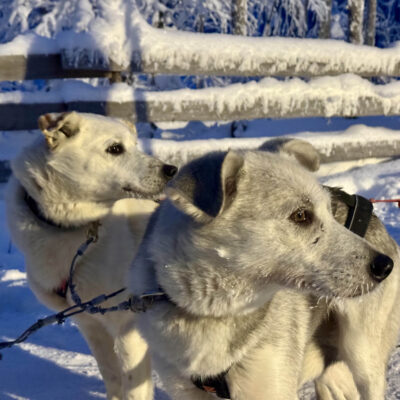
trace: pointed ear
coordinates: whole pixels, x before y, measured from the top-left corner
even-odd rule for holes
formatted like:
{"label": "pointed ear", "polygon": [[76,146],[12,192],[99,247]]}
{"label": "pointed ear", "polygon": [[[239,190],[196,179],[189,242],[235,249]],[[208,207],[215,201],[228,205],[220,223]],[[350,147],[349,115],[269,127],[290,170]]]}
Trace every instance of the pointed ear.
{"label": "pointed ear", "polygon": [[320,156],[316,149],[308,142],[300,139],[284,138],[277,138],[266,142],[260,146],[259,150],[282,153],[288,155],[294,156],[298,163],[310,171],[318,171],[320,164]]}
{"label": "pointed ear", "polygon": [[45,137],[50,150],[53,150],[62,144],[65,140],[74,136],[79,132],[80,126],[80,117],[78,113],[74,112],[67,112],[65,113],[55,113],[47,114],[40,116],[38,120],[38,124],[40,129],[43,133]]}
{"label": "pointed ear", "polygon": [[222,203],[218,215],[222,214],[232,203],[235,197],[237,190],[237,185],[240,171],[243,165],[244,161],[243,157],[239,154],[231,150],[227,154],[224,160],[221,171]]}
{"label": "pointed ear", "polygon": [[182,168],[177,177],[172,180],[167,186],[166,191],[169,198],[175,206],[198,222],[203,223],[209,222],[226,211],[232,203],[236,195],[238,181],[244,161],[243,157],[239,154],[230,150],[228,153],[214,153],[193,161]]}
{"label": "pointed ear", "polygon": [[126,126],[133,134],[137,136],[137,130],[135,125],[130,121],[126,119],[120,118],[117,119]]}

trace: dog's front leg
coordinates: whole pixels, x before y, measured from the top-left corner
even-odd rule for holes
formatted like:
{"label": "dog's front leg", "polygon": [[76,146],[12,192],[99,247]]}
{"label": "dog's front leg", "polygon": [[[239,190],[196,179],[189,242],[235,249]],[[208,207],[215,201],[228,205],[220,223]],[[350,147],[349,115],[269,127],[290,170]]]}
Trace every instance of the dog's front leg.
{"label": "dog's front leg", "polygon": [[133,327],[127,327],[122,330],[115,340],[115,351],[119,357],[122,374],[123,400],[153,400],[153,384],[151,374],[150,358],[147,344],[136,329]]}
{"label": "dog's front leg", "polygon": [[385,377],[387,358],[382,356],[376,346],[371,344],[368,338],[358,331],[346,333],[346,337],[342,341],[342,347],[340,352],[341,356],[349,366],[360,394],[362,400],[383,400],[385,392]]}
{"label": "dog's front leg", "polygon": [[396,343],[398,331],[398,319],[396,309],[396,297],[390,289],[391,281],[388,286],[377,289],[359,299],[344,300],[344,305],[337,312],[339,327],[339,336],[338,341],[339,357],[347,363],[353,375],[355,382],[363,400],[383,400],[385,395],[386,377],[386,368],[390,354]]}
{"label": "dog's front leg", "polygon": [[106,388],[107,396],[107,400],[122,400],[122,395],[121,374],[119,361],[114,351],[114,340],[101,323],[93,318],[93,317],[85,313],[85,314],[76,315],[74,319],[87,342],[93,355],[96,360]]}
{"label": "dog's front leg", "polygon": [[302,355],[294,357],[289,352],[294,353],[293,348],[287,345],[279,346],[268,344],[258,346],[256,351],[236,366],[229,372],[227,381],[231,389],[232,400],[246,400],[250,399],[265,400],[298,400],[298,395],[299,375],[301,370],[302,360]]}

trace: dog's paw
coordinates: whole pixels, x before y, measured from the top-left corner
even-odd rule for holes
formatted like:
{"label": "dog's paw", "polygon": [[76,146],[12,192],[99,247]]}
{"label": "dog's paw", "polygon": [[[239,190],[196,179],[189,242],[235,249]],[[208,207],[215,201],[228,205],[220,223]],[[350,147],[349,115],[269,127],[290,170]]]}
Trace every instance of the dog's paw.
{"label": "dog's paw", "polygon": [[338,362],[331,365],[327,368],[325,370],[321,377],[316,380],[315,385],[318,400],[360,400],[361,398],[356,387],[351,371],[344,362]]}

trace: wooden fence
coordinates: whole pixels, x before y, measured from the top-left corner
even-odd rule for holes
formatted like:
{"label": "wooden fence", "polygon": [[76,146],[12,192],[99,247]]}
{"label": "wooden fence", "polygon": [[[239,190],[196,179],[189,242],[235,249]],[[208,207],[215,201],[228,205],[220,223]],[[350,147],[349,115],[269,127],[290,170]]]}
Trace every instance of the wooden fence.
{"label": "wooden fence", "polygon": [[[270,88],[265,82],[244,84],[241,90],[245,100],[232,103],[232,95],[237,88],[221,88],[212,92],[208,89],[144,93],[132,90],[131,100],[113,100],[100,89],[92,88],[91,95],[83,100],[76,98],[63,98],[62,91],[51,93],[56,100],[49,101],[44,98],[37,99],[21,92],[17,100],[8,100],[9,93],[0,94],[0,130],[35,129],[37,117],[44,112],[58,112],[71,110],[100,113],[106,115],[121,117],[136,121],[232,120],[262,118],[325,117],[339,116],[346,117],[377,115],[400,115],[400,94],[387,96],[382,90],[382,86],[373,84],[360,78],[355,87],[343,80],[343,74],[354,74],[360,76],[400,76],[400,49],[381,49],[364,46],[319,40],[299,39],[244,38],[240,37],[229,43],[232,53],[244,52],[247,47],[259,49],[258,53],[252,51],[240,65],[224,51],[226,35],[221,35],[221,53],[216,50],[206,55],[207,63],[203,62],[194,48],[186,46],[185,53],[176,60],[172,56],[169,60],[155,52],[142,52],[139,62],[132,62],[129,68],[122,69],[110,60],[108,70],[102,70],[99,65],[93,65],[92,69],[83,69],[83,65],[70,65],[68,59],[63,58],[63,54],[43,54],[0,56],[0,80],[49,79],[84,77],[106,77],[118,82],[122,73],[127,71],[151,74],[177,74],[263,76],[292,76],[304,77],[331,76],[330,86],[336,91],[322,90],[314,85],[315,80],[303,85],[307,103],[299,100],[299,92],[294,90],[290,96],[293,81],[279,81]],[[206,50],[209,37],[205,34],[190,34],[196,36],[196,43]],[[180,43],[171,41],[169,47],[171,55],[179,51]],[[290,97],[286,100],[292,107],[282,107],[282,94]],[[306,44],[307,53],[300,53],[296,47]],[[362,85],[368,87],[367,92],[358,89]],[[183,56],[187,62],[180,63]],[[163,37],[168,42],[168,33]],[[336,56],[341,50],[342,56]]]}
{"label": "wooden fence", "polygon": [[[400,48],[384,49],[329,40],[235,37],[220,34],[217,43],[214,35],[187,32],[180,40],[173,32],[148,27],[143,34],[151,35],[167,48],[169,56],[148,46],[133,54],[129,67],[121,67],[111,60],[102,61],[87,68],[87,57],[71,60],[64,49],[58,52],[0,55],[0,80],[8,81],[40,79],[61,79],[97,77],[108,78],[113,82],[121,82],[121,76],[127,72],[153,74],[198,75],[300,77],[312,80],[304,83],[304,93],[299,100],[299,91],[292,90],[293,80],[279,80],[270,85],[264,81],[223,88],[152,92],[132,91],[131,99],[127,100],[112,96],[103,88],[92,88],[90,95],[83,100],[72,96],[65,97],[62,90],[53,90],[46,96],[40,98],[21,92],[18,96],[0,93],[0,130],[23,130],[37,128],[37,117],[43,113],[75,110],[125,118],[134,121],[148,121],[233,120],[263,118],[322,117],[349,117],[379,115],[400,115],[400,91],[387,94],[381,86],[372,84],[366,77],[400,77]],[[400,141],[378,141],[374,151],[381,156],[399,155]],[[362,150],[356,144],[352,152],[342,151],[343,159],[353,159],[371,156],[371,148]],[[316,77],[323,77],[335,91],[323,90],[314,84]],[[242,101],[231,101],[240,88]],[[187,46],[192,38],[196,40],[196,46]],[[0,45],[0,54],[6,54],[4,45]],[[349,78],[344,74],[354,74],[360,78]],[[286,95],[286,104],[282,104],[282,95]],[[361,85],[367,90],[358,90]],[[330,160],[327,154],[323,161]],[[232,54],[242,54],[233,58]]]}

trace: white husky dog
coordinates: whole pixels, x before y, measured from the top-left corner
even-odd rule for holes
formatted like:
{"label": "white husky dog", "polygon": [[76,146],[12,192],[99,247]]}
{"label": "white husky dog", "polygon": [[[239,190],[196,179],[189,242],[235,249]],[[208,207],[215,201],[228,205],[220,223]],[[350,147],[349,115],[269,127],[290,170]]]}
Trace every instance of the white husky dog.
{"label": "white husky dog", "polygon": [[[149,290],[163,290],[168,298],[155,302],[148,311],[140,315],[138,325],[149,345],[155,366],[169,394],[176,400],[211,400],[215,391],[219,397],[237,400],[293,400],[298,398],[297,391],[303,381],[319,375],[329,365],[317,384],[319,399],[328,400],[384,400],[385,370],[388,357],[396,342],[399,326],[399,260],[397,247],[377,218],[373,215],[365,239],[351,232],[342,225],[347,216],[347,207],[341,198],[321,187],[312,175],[286,157],[261,151],[230,152],[201,157],[183,167],[177,177],[167,185],[168,198],[153,215],[131,270],[129,288],[135,297]],[[307,153],[297,159],[307,159]]]}
{"label": "white husky dog", "polygon": [[[158,206],[152,199],[158,199],[166,184],[176,172],[176,168],[141,152],[136,147],[137,136],[134,126],[121,120],[88,114],[72,112],[63,114],[47,114],[39,118],[39,126],[44,136],[33,145],[25,149],[12,163],[13,176],[6,198],[8,223],[13,241],[24,254],[29,285],[39,300],[48,307],[58,311],[73,304],[66,284],[71,261],[79,246],[85,241],[88,228],[95,222],[100,222],[97,242],[91,245],[76,267],[74,279],[76,290],[84,301],[103,293],[110,293],[124,286],[124,277],[144,232],[149,214]],[[132,325],[134,314],[126,312],[119,312],[96,317],[86,313],[78,315],[74,318],[88,343],[104,379],[108,400],[131,399],[138,400],[151,398],[153,392],[147,346]],[[123,293],[114,302],[124,300]]]}

